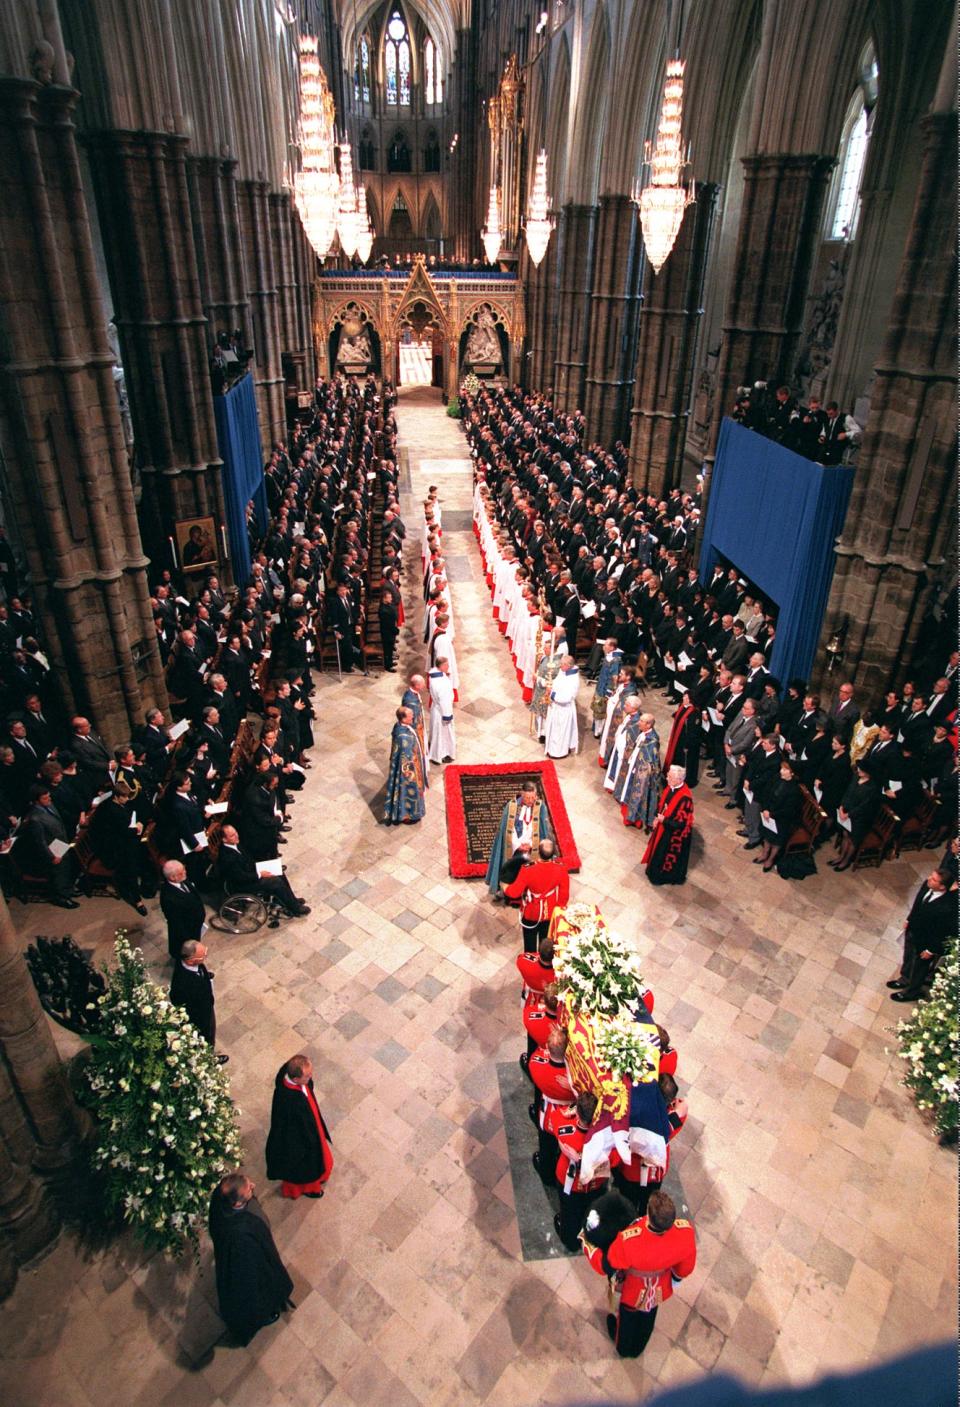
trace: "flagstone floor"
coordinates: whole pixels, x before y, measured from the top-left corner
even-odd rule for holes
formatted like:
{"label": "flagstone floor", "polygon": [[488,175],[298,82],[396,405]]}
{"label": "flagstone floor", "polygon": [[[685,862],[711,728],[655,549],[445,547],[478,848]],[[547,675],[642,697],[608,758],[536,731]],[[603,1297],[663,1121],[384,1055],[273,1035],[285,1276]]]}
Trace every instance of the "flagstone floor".
{"label": "flagstone floor", "polygon": [[[691,1114],[674,1156],[699,1243],[699,1267],[663,1311],[642,1361],[618,1362],[604,1333],[605,1287],[580,1258],[522,1262],[495,1067],[522,1050],[515,971],[516,918],[490,906],[483,883],[449,879],[439,768],[419,828],[385,829],[378,824],[392,718],[404,674],[318,680],[318,746],[285,856],[310,918],[244,939],[212,934],[221,1044],[242,1116],[247,1161],[296,1282],[296,1311],[241,1350],[222,1345],[210,1267],[146,1259],[128,1241],[91,1257],[68,1235],[0,1308],[0,1398],[5,1403],[87,1407],[100,1401],[185,1407],[328,1403],[333,1407],[547,1403],[636,1398],[713,1368],[736,1372],[752,1383],[793,1381],[882,1359],[955,1330],[955,1156],[938,1148],[901,1085],[891,1029],[898,1011],[885,999],[906,902],[935,857],[929,852],[844,878],[826,869],[801,884],[759,874],[710,788],[696,791],[698,841],[689,882],[678,893],[650,888],[639,864],[643,838],[626,830],[601,787],[594,742],[557,768],[584,866],[572,888],[637,943],[660,1017],[672,1033]],[[431,388],[401,390],[398,418],[415,489],[404,505],[409,532],[402,670],[421,666],[418,505],[431,481],[442,495],[461,678],[458,762],[536,758],[505,644],[493,626],[470,525],[471,483],[463,436]],[[284,1203],[263,1177],[263,1147],[273,1073],[297,1050],[313,1055],[321,1104],[333,1131],[336,1168],[324,1201]],[[68,932],[106,959],[114,926],[137,916],[104,899],[72,913],[12,906],[23,937]],[[129,925],[159,982],[167,980],[163,921],[153,904],[149,918]],[[649,696],[662,733],[669,724],[663,697]]]}

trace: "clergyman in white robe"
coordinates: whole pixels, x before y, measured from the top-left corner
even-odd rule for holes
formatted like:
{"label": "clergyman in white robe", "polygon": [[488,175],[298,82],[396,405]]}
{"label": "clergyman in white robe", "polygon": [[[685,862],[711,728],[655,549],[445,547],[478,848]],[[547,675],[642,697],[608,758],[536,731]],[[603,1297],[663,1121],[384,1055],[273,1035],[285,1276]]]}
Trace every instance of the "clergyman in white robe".
{"label": "clergyman in white robe", "polygon": [[428,676],[430,707],[428,727],[428,755],[431,762],[438,763],[455,758],[456,746],[453,712],[454,706],[454,689],[449,675],[440,669],[432,669]]}
{"label": "clergyman in white robe", "polygon": [[576,704],[580,683],[580,673],[568,654],[553,683],[546,720],[545,741],[546,755],[551,758],[563,758],[578,750],[579,734]]}

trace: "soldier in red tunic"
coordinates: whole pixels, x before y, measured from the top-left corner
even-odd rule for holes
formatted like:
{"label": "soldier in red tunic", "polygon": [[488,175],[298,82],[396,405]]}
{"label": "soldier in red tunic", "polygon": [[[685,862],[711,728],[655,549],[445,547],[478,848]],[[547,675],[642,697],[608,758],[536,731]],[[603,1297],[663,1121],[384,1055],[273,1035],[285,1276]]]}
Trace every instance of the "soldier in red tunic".
{"label": "soldier in red tunic", "polygon": [[536,861],[521,868],[513,882],[504,889],[505,898],[512,900],[521,900],[521,929],[525,954],[536,952],[541,942],[547,938],[551,916],[556,907],[566,905],[569,899],[569,874],[566,868],[556,857],[556,846],[552,840],[546,839],[539,842]]}
{"label": "soldier in red tunic", "polygon": [[528,1060],[528,1072],[537,1090],[535,1102],[529,1106],[529,1114],[538,1129],[539,1152],[533,1156],[533,1165],[545,1184],[550,1185],[553,1181],[559,1150],[556,1138],[545,1125],[545,1114],[553,1105],[567,1105],[573,1100],[574,1092],[566,1067],[565,1058],[568,1041],[567,1031],[557,1027],[548,1035],[546,1047],[535,1052]]}
{"label": "soldier in red tunic", "polygon": [[560,1212],[554,1219],[555,1229],[566,1249],[576,1253],[590,1202],[605,1189],[607,1179],[603,1176],[586,1181],[581,1178],[581,1156],[597,1107],[597,1097],[587,1090],[578,1095],[574,1104],[551,1107],[544,1121],[557,1140],[560,1153],[555,1172],[560,1189]]}
{"label": "soldier in red tunic", "polygon": [[516,965],[524,984],[524,1000],[530,992],[542,993],[547,984],[556,980],[553,968],[554,948],[552,940],[544,939],[540,944],[537,954],[524,952],[516,958]]}
{"label": "soldier in red tunic", "polygon": [[675,1204],[666,1193],[658,1191],[650,1196],[646,1214],[617,1235],[605,1253],[589,1243],[591,1227],[588,1215],[583,1241],[584,1252],[597,1273],[616,1277],[620,1288],[619,1313],[607,1315],[607,1330],[621,1357],[637,1357],[643,1352],[652,1334],[659,1306],[672,1296],[674,1284],[693,1273],[696,1262],[695,1228],[688,1220],[677,1218]]}
{"label": "soldier in red tunic", "polygon": [[276,1077],[271,1114],[271,1123],[266,1145],[267,1178],[281,1180],[282,1196],[296,1199],[302,1195],[320,1199],[333,1167],[333,1157],[329,1147],[330,1136],[314,1095],[312,1064],[306,1055],[295,1055],[281,1068]]}
{"label": "soldier in red tunic", "polygon": [[541,993],[529,993],[525,1001],[523,1012],[523,1022],[527,1035],[528,1047],[526,1053],[520,1056],[519,1062],[523,1070],[528,1073],[528,1061],[537,1049],[545,1046],[549,1035],[556,1025],[559,1002],[557,984],[551,981]]}
{"label": "soldier in red tunic", "polygon": [[679,1097],[679,1090],[675,1078],[661,1069],[658,1083],[667,1107],[667,1115],[671,1130],[666,1149],[666,1160],[662,1167],[644,1164],[637,1155],[628,1163],[622,1162],[615,1150],[611,1157],[613,1180],[618,1190],[632,1202],[641,1215],[646,1211],[649,1197],[660,1188],[670,1165],[670,1143],[683,1126],[688,1114],[687,1101]]}

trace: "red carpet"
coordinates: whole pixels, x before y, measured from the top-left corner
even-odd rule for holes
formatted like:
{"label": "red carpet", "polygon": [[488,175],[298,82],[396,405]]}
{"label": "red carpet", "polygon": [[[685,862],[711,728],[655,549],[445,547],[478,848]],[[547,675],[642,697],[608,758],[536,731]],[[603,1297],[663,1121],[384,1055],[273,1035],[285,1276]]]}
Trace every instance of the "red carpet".
{"label": "red carpet", "polygon": [[558,842],[559,857],[570,872],[580,870],[580,860],[563,800],[554,764],[550,760],[526,763],[461,766],[450,764],[445,768],[444,778],[450,875],[459,878],[481,877],[485,874],[495,834],[505,805],[517,794],[523,781],[534,779],[547,808],[553,833]]}

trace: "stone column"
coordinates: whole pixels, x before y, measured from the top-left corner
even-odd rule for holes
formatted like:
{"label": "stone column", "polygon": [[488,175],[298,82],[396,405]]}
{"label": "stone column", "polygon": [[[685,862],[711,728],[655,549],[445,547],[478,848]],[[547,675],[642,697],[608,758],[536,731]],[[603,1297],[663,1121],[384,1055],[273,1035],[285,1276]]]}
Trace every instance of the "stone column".
{"label": "stone column", "polygon": [[658,275],[646,264],[643,299],[639,320],[635,403],[631,412],[630,472],[633,483],[645,492],[663,496],[680,482],[687,425],[691,408],[693,379],[703,299],[704,281],[719,187],[714,182],[698,185],[695,206],[686,212],[676,243]]}
{"label": "stone column", "polygon": [[[937,112],[921,120],[924,148],[916,201],[855,474],[853,494],[839,548],[823,636],[846,629],[842,676],[852,678],[867,696],[878,696],[891,684],[908,678],[913,651],[934,584],[933,579],[956,532],[956,272],[957,136],[955,112]],[[816,678],[824,679],[825,663],[822,651],[815,668]]]}
{"label": "stone column", "polygon": [[252,332],[236,185],[236,161],[217,157],[191,156],[186,160],[202,308],[208,323],[208,335],[211,341],[221,332],[243,331],[247,346],[252,345]]}
{"label": "stone column", "polygon": [[140,538],[95,265],[87,209],[83,196],[72,114],[77,94],[68,88],[5,76],[0,81],[0,114],[6,137],[0,145],[0,360],[7,391],[2,418],[10,506],[25,550],[50,661],[67,707],[89,713],[106,737],[120,742],[152,703],[166,705],[166,694],[149,603],[144,552]]}
{"label": "stone column", "polygon": [[802,330],[809,276],[820,237],[823,206],[834,157],[815,154],[778,153],[747,156],[743,159],[744,179],[740,224],[717,378],[711,445],[715,446],[721,418],[731,410],[736,387],[762,377],[774,382],[789,381],[795,364]]}
{"label": "stone column", "polygon": [[41,1006],[5,901],[0,897],[0,1050],[35,1144],[32,1161],[38,1171],[49,1176],[64,1173],[76,1157],[88,1122],[73,1100],[50,1031],[48,1019]]}
{"label": "stone column", "polygon": [[209,369],[213,335],[202,306],[186,167],[187,138],[169,132],[100,130],[87,135],[117,325],[120,339],[143,487],[141,522],[145,541],[153,559],[166,562],[175,519],[211,514],[219,525],[225,518]]}
{"label": "stone column", "polygon": [[584,412],[586,417],[588,438],[608,446],[629,433],[629,410],[633,387],[637,318],[640,300],[641,241],[636,206],[628,196],[613,194],[601,197],[597,227],[597,257],[590,309],[590,324]]}
{"label": "stone column", "polygon": [[[53,1201],[42,1183],[31,1175],[29,1166],[36,1148],[11,1083],[4,1060],[0,1056],[0,1240],[6,1240],[12,1254],[14,1266],[28,1262],[54,1241],[59,1231],[59,1218]],[[3,1264],[0,1260],[0,1300],[5,1293]]]}
{"label": "stone column", "polygon": [[536,273],[537,290],[528,321],[530,339],[529,378],[531,390],[542,391],[554,385],[554,367],[552,357],[556,344],[555,316],[558,302],[558,276],[561,245],[563,234],[559,220],[550,238],[546,253]]}
{"label": "stone column", "polygon": [[306,238],[298,213],[291,206],[291,227],[294,274],[294,313],[296,329],[295,346],[302,349],[304,357],[304,379],[302,389],[312,391],[316,380],[313,322],[313,298],[316,260],[312,248]]}
{"label": "stone column", "polygon": [[561,210],[560,235],[557,242],[559,263],[558,292],[553,344],[557,349],[553,367],[553,382],[558,408],[570,412],[584,407],[591,298],[596,250],[597,206],[570,204]]}
{"label": "stone column", "polygon": [[246,255],[246,268],[254,334],[255,360],[252,367],[257,394],[262,449],[266,458],[274,442],[285,437],[284,390],[280,359],[280,335],[279,302],[273,256],[268,185],[264,180],[244,180],[239,183],[242,232]]}

